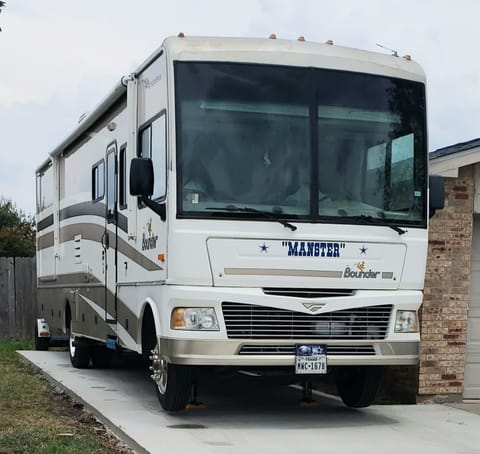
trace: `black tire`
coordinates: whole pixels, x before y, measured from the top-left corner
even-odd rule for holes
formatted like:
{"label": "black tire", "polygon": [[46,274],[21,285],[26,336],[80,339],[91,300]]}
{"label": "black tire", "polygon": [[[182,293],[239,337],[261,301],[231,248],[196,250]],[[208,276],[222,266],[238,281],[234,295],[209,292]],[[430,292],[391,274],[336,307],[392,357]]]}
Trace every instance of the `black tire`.
{"label": "black tire", "polygon": [[191,396],[192,384],[192,368],[188,366],[169,363],[159,354],[157,345],[152,354],[152,372],[158,399],[163,409],[169,412],[175,412],[184,410]]}
{"label": "black tire", "polygon": [[49,349],[50,341],[50,337],[39,337],[38,334],[38,327],[36,323],[35,326],[35,349],[38,351],[46,351]]}
{"label": "black tire", "polygon": [[88,368],[90,361],[91,355],[91,351],[90,347],[84,344],[81,339],[72,334],[71,327],[71,321],[70,325],[67,330],[68,339],[69,352],[70,360],[73,367],[83,369]]}
{"label": "black tire", "polygon": [[347,366],[337,368],[335,377],[338,392],[345,405],[354,408],[361,408],[368,407],[374,400],[382,380],[383,374],[383,366]]}
{"label": "black tire", "polygon": [[93,347],[91,351],[91,356],[92,364],[94,368],[106,368],[110,367],[113,356],[113,351],[105,347],[99,346],[101,347]]}

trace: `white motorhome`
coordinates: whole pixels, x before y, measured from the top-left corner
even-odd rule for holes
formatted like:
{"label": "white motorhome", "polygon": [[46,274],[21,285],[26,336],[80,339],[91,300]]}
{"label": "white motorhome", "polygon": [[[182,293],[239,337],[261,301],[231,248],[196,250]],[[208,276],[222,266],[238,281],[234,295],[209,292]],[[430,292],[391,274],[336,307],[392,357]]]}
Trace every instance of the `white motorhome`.
{"label": "white motorhome", "polygon": [[342,401],[353,407],[369,406],[375,396],[383,366],[416,364],[420,337],[417,312],[421,304],[427,249],[428,212],[442,206],[441,180],[431,178],[429,208],[429,190],[424,72],[410,59],[300,40],[178,37],[169,38],[137,71],[122,79],[112,92],[50,155],[37,171],[37,252],[39,313],[37,347],[48,348],[49,340],[68,335],[71,363],[77,368],[107,366],[115,349],[129,350],[148,357],[161,406],[170,412],[185,408],[197,366],[288,367],[302,381],[333,372]]}

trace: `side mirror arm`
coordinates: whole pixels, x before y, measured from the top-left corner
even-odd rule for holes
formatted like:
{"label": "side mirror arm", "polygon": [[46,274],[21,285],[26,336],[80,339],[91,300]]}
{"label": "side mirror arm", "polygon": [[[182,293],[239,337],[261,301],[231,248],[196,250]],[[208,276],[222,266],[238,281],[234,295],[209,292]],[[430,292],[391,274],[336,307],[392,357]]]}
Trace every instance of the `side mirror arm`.
{"label": "side mirror arm", "polygon": [[145,196],[141,196],[141,201],[149,208],[157,214],[159,215],[162,221],[166,221],[166,205],[163,201],[163,203],[158,203]]}

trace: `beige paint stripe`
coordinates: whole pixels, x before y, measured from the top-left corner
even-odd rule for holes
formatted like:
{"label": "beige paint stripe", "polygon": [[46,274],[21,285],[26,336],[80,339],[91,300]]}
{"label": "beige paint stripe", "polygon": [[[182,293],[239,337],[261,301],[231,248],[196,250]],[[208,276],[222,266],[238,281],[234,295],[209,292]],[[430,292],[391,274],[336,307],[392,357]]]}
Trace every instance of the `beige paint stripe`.
{"label": "beige paint stripe", "polygon": [[53,231],[48,233],[37,237],[37,251],[38,251],[51,247],[53,247],[54,243],[54,235]]}
{"label": "beige paint stripe", "polygon": [[[75,236],[75,235],[81,234],[82,239],[89,240],[101,243],[102,237],[105,230],[104,227],[97,224],[89,223],[77,223],[60,228],[60,242],[73,241]],[[148,271],[156,271],[164,269],[146,257],[125,241],[119,238],[118,241],[118,251]],[[115,241],[111,241],[111,247],[115,247]],[[111,238],[114,238],[114,233],[110,231]]]}
{"label": "beige paint stripe", "polygon": [[288,276],[311,277],[336,278],[342,278],[342,271],[330,271],[308,270],[282,269],[272,269],[264,268],[266,269],[252,268],[224,268],[224,274],[226,275],[261,276]]}

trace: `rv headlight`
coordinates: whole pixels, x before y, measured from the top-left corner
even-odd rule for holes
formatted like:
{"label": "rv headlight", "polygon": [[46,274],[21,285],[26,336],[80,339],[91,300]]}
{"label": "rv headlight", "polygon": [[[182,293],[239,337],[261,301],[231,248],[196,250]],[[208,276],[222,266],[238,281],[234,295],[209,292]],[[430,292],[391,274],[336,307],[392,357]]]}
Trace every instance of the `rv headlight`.
{"label": "rv headlight", "polygon": [[396,316],[395,328],[395,332],[399,333],[404,332],[402,333],[413,332],[418,332],[418,320],[416,311],[406,310],[398,310]]}
{"label": "rv headlight", "polygon": [[198,307],[191,308],[177,307],[172,311],[171,318],[171,329],[190,330],[197,330],[218,331],[219,327],[218,322],[214,308],[196,308]]}

